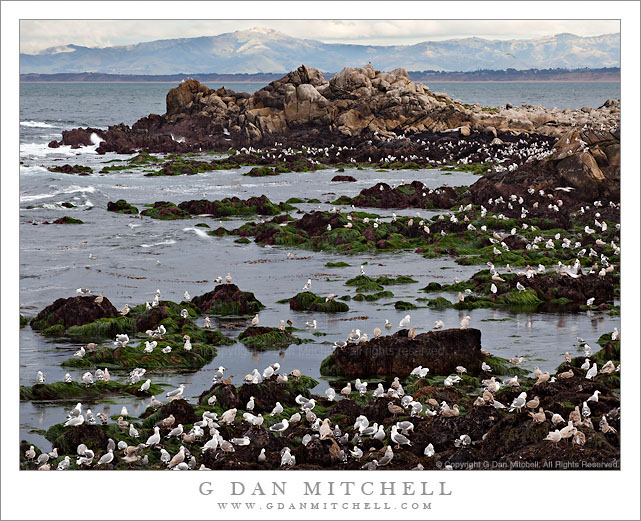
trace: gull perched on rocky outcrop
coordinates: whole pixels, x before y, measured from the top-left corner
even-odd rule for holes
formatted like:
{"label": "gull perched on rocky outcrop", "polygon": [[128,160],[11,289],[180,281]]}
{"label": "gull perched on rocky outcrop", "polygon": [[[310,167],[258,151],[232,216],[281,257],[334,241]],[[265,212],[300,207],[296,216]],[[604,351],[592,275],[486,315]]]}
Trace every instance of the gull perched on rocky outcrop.
{"label": "gull perched on rocky outcrop", "polygon": [[[594,378],[597,374],[597,365],[598,364],[594,363],[591,368],[587,371],[585,377],[586,379],[590,379]],[[561,375],[558,376],[561,377]]]}
{"label": "gull perched on rocky outcrop", "polygon": [[170,391],[166,393],[166,396],[172,400],[180,398],[184,392],[185,386],[184,384],[180,384],[178,388],[174,390]]}
{"label": "gull perched on rocky outcrop", "polygon": [[526,392],[522,392],[517,396],[519,397],[514,398],[510,407],[509,412],[511,412],[516,409],[519,412],[521,412],[521,409],[525,406],[526,402],[527,393]]}
{"label": "gull perched on rocky outcrop", "polygon": [[273,432],[277,432],[281,433],[285,431],[289,426],[289,422],[287,419],[283,419],[282,422],[277,423],[269,427],[269,430]]}

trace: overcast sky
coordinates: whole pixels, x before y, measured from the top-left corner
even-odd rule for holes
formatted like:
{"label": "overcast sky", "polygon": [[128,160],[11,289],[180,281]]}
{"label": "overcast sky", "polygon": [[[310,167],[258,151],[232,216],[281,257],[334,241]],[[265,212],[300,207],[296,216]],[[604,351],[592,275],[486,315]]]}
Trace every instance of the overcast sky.
{"label": "overcast sky", "polygon": [[472,21],[460,20],[306,20],[302,21],[278,20],[113,20],[21,20],[20,47],[21,52],[34,53],[49,47],[70,44],[98,47],[125,45],[160,39],[203,36],[209,36],[257,27],[265,27],[275,29],[294,37],[314,39],[330,43],[375,44],[379,45],[412,44],[428,40],[440,40],[473,36],[490,39],[533,38],[567,32],[582,36],[589,36],[620,32],[618,20],[476,20]]}

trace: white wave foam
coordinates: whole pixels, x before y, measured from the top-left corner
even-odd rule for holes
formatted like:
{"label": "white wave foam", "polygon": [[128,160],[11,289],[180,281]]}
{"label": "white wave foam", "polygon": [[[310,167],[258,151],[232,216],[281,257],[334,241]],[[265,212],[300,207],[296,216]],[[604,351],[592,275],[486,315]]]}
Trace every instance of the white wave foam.
{"label": "white wave foam", "polygon": [[141,244],[140,247],[145,248],[150,248],[155,246],[170,245],[174,244],[177,242],[175,240],[171,239],[169,239],[169,240],[157,242],[158,243],[148,244]]}
{"label": "white wave foam", "polygon": [[70,145],[64,145],[57,148],[49,148],[46,143],[22,143],[20,146],[20,156],[31,156],[42,157],[55,154],[70,156],[79,155],[81,149],[73,150]]}
{"label": "white wave foam", "polygon": [[61,194],[84,193],[93,193],[96,191],[95,187],[81,187],[76,185],[72,185],[64,189],[55,191],[50,193],[30,195],[20,195],[20,202],[27,202],[50,198]]}
{"label": "white wave foam", "polygon": [[22,121],[20,122],[20,126],[32,128],[55,128],[55,126],[51,124],[45,122],[30,120],[25,120],[27,121]]}
{"label": "white wave foam", "polygon": [[197,235],[200,237],[205,238],[211,241],[211,237],[203,230],[195,228],[193,228],[187,227],[189,228],[184,228],[183,231],[193,231]]}

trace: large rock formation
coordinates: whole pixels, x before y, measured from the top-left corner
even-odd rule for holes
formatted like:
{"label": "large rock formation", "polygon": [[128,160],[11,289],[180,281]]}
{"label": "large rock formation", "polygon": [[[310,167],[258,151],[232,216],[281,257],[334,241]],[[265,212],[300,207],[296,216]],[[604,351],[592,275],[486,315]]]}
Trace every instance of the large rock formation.
{"label": "large rock formation", "polygon": [[[141,119],[130,128],[122,124],[109,127],[108,131],[93,129],[64,131],[62,143],[77,146],[91,144],[91,134],[95,133],[104,140],[98,148],[98,152],[112,151],[126,153],[139,149],[155,152],[199,150],[224,150],[250,145],[270,145],[280,141],[292,146],[303,144],[318,146],[328,143],[362,143],[363,139],[383,140],[387,138],[424,132],[440,132],[458,130],[463,137],[476,132],[494,138],[501,132],[534,133],[558,137],[574,126],[614,128],[619,123],[620,103],[609,100],[602,108],[573,111],[527,106],[505,109],[465,105],[444,94],[435,93],[422,84],[412,82],[403,68],[387,72],[377,71],[370,65],[360,68],[347,67],[327,81],[318,70],[302,65],[296,69],[251,95],[224,89],[210,89],[195,80],[187,80],[167,93],[167,112],[162,116],[153,114]],[[51,147],[61,143],[52,142]]]}
{"label": "large rock formation", "polygon": [[87,324],[101,318],[113,318],[119,316],[117,309],[111,303],[108,298],[104,297],[100,303],[95,302],[96,296],[78,296],[69,298],[60,298],[45,308],[32,320],[31,324],[34,329],[42,329],[60,324],[67,328],[73,326]]}
{"label": "large rock formation", "polygon": [[481,331],[477,329],[453,329],[441,331],[433,331],[418,335],[413,339],[408,338],[408,330],[404,329],[390,336],[382,336],[357,345],[349,344],[344,347],[337,347],[332,355],[338,374],[351,378],[377,375],[407,377],[416,366],[429,367],[431,375],[445,375],[456,373],[456,366],[464,366],[471,375],[478,375],[483,358],[481,351]]}

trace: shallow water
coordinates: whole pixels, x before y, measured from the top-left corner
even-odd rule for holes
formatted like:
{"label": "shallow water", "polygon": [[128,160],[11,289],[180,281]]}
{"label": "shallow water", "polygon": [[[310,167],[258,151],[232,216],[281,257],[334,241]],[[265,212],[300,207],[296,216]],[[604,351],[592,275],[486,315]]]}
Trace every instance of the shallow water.
{"label": "shallow water", "polygon": [[[388,171],[345,169],[344,174],[356,177],[357,183],[330,183],[336,169],[259,178],[242,176],[249,168],[175,177],[144,177],[140,171],[126,171],[88,177],[50,173],[47,166],[82,162],[98,171],[107,160],[128,158],[111,154],[98,157],[90,146],[79,150],[46,148],[46,142],[59,136],[61,126],[78,126],[78,118],[50,123],[58,105],[49,100],[49,106],[20,108],[25,115],[21,129],[20,206],[20,312],[29,318],[58,298],[75,296],[75,289],[83,286],[108,297],[116,307],[151,301],[156,288],[161,290],[163,299],[180,301],[186,289],[194,297],[214,288],[213,279],[230,271],[239,288],[253,292],[266,307],[260,314],[261,325],[277,326],[281,319],[292,318],[299,337],[313,341],[279,351],[253,352],[239,343],[220,348],[214,361],[196,373],[152,373],[152,381],[170,386],[187,385],[185,394],[192,398],[210,387],[212,370],[222,364],[237,383],[255,367],[261,370],[277,360],[285,371],[298,370],[318,379],[320,362],[332,351],[332,344],[357,328],[370,334],[388,318],[395,327],[407,312],[394,310],[393,303],[398,299],[420,304],[415,298],[427,295],[418,291],[430,282],[450,283],[456,278],[465,280],[482,267],[459,266],[450,258],[428,260],[413,252],[348,255],[234,243],[234,237],[211,238],[193,225],[205,221],[212,228],[241,226],[243,219],[220,221],[207,216],[175,221],[143,220],[106,211],[107,202],[124,199],[138,207],[164,199],[176,203],[189,199],[258,196],[264,194],[276,203],[295,197],[320,199],[320,209],[332,209],[331,201],[342,194],[352,196],[381,180],[390,184],[419,180],[429,187],[469,185],[478,178],[462,171],[447,175],[439,170]],[[456,327],[464,314],[471,315],[471,326],[481,329],[483,348],[503,357],[524,356],[526,369],[555,370],[565,350],[578,355],[577,336],[583,337],[596,350],[597,337],[620,326],[619,318],[596,312],[568,313],[526,313],[481,309],[463,312],[451,309],[443,311],[422,308],[409,312],[419,332],[429,330],[438,318],[449,327]],[[343,283],[357,274],[362,263],[368,275],[411,275],[418,283],[388,287],[395,297],[371,303],[349,301],[350,312],[332,315],[290,311],[288,304],[275,304],[300,292],[308,278],[312,279],[311,290],[318,294],[354,295],[354,290]],[[76,379],[84,371],[62,368],[59,364],[74,354],[80,344],[42,338],[27,326],[20,330],[20,385],[33,385],[38,369],[45,372],[48,382],[60,381],[67,371]],[[51,446],[42,436],[31,432],[63,421],[70,403],[20,403],[21,436],[45,450]],[[120,396],[85,404],[96,413],[108,406],[113,415],[124,405],[135,415],[143,411],[149,400]],[[100,127],[110,115],[99,110],[102,99],[90,111],[80,108],[84,123]],[[65,214],[85,221],[84,225],[32,225],[58,218]],[[416,209],[390,211],[371,209],[388,220],[393,214],[412,215]],[[327,268],[326,262],[347,261],[349,268]],[[214,324],[231,337],[239,331],[225,328],[226,320]],[[305,212],[317,208],[319,204],[305,203],[296,206]],[[316,318],[317,330],[306,329],[305,322]],[[59,205],[63,202],[73,202],[78,208],[67,209]],[[126,373],[113,370],[114,378],[124,378]],[[125,110],[118,104],[113,113],[120,114]],[[428,218],[435,213],[421,210],[421,215]],[[317,390],[322,392],[328,384],[322,381]],[[290,250],[296,258],[287,260]]]}

